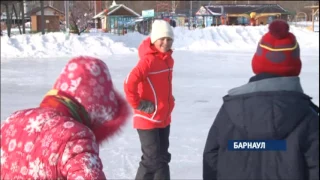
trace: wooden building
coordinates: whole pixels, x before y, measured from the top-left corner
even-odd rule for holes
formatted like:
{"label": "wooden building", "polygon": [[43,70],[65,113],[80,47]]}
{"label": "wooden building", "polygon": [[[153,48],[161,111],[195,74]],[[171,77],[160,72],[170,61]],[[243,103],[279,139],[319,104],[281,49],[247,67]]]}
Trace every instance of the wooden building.
{"label": "wooden building", "polygon": [[[45,29],[46,31],[51,32],[55,32],[60,31],[60,25],[61,23],[64,19],[65,14],[59,10],[53,7],[49,6],[45,6],[44,9]],[[41,30],[41,8],[39,7],[37,8],[30,10],[32,11],[27,12],[27,16],[30,16],[31,22],[31,31],[34,32],[40,32]]]}

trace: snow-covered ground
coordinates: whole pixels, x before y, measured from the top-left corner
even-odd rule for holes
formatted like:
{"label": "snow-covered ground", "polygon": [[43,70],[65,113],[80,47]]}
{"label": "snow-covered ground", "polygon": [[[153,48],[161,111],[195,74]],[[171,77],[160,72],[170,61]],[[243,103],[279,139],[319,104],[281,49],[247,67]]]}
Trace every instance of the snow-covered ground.
{"label": "snow-covered ground", "polygon": [[[138,47],[141,42],[146,36],[140,34],[136,32],[121,36],[105,33],[85,33],[80,36],[73,34],[68,35],[62,32],[58,33],[50,33],[43,35],[39,34],[15,35],[10,38],[6,36],[1,37],[1,58],[20,58],[31,57],[35,58],[48,57],[67,57],[82,54],[80,55],[106,56],[116,54],[129,54],[136,53]],[[253,52],[256,48],[258,42],[263,34],[267,32],[269,26],[263,26],[226,26],[210,27],[203,29],[197,29],[191,31],[184,27],[178,27],[174,29],[175,36],[174,49],[179,50],[206,51],[221,52],[219,51]],[[317,53],[319,50],[319,33],[310,31],[305,28],[291,26],[291,31],[296,35],[301,47],[302,51],[316,49]]]}
{"label": "snow-covered ground", "polygon": [[[299,26],[303,26],[301,27],[305,26],[303,27],[307,26],[311,26],[312,25],[312,21],[299,21],[295,22],[289,22],[289,24]],[[319,27],[319,21],[314,21],[314,25],[315,27]]]}
{"label": "snow-covered ground", "polygon": [[[312,26],[312,22],[310,21],[300,21],[298,22],[290,22],[289,24],[294,26],[297,27],[303,28],[307,28],[311,27],[310,28],[309,30],[313,29],[311,28]],[[314,30],[315,32],[319,32],[319,21],[315,21],[314,24]]]}
{"label": "snow-covered ground", "polygon": [[[212,27],[200,30],[191,31],[179,28],[175,30],[176,38],[174,46],[176,50],[173,54],[175,62],[173,81],[173,91],[176,101],[176,106],[173,112],[173,118],[171,130],[169,150],[172,154],[171,173],[171,179],[202,179],[202,154],[207,134],[222,103],[222,98],[230,88],[247,83],[249,78],[253,75],[251,68],[251,59],[256,48],[257,43],[263,33],[267,31],[267,26],[249,27],[228,27],[222,26],[217,28]],[[22,35],[14,36],[10,39],[1,36],[1,120],[3,120],[13,112],[19,109],[28,108],[37,106],[45,94],[52,86],[55,80],[68,60],[74,55],[93,55],[99,57],[107,63],[116,88],[123,93],[123,82],[127,74],[138,61],[136,50],[144,36],[137,34],[129,34],[125,36],[117,36],[98,33],[86,34],[67,37],[60,33],[42,35]],[[134,179],[141,154],[140,145],[137,132],[132,127],[132,120],[130,120],[121,133],[100,148],[100,153],[104,167],[104,171],[109,179]],[[314,102],[319,106],[319,34],[302,29],[292,27],[291,29],[296,35],[301,47],[301,57],[303,64],[301,80],[305,93],[313,97]]]}
{"label": "snow-covered ground", "polygon": [[[172,153],[171,170],[171,175],[172,179],[202,179],[202,154],[207,134],[212,123],[222,102],[222,98],[230,88],[246,83],[252,74],[251,65],[252,54],[243,52],[202,52],[202,53],[178,51],[174,53],[175,63],[173,85],[173,91],[176,101],[176,106],[173,112],[173,120],[171,129],[170,144],[170,152]],[[56,78],[69,58],[57,58],[41,59],[29,58],[21,60],[12,60],[1,64],[1,119],[5,119],[9,114],[18,109],[33,107],[37,106],[45,94],[52,86]],[[100,150],[105,172],[109,179],[134,179],[141,153],[140,150],[140,145],[137,132],[132,127],[132,121],[130,120],[120,135],[115,137],[110,141],[102,146]],[[319,105],[319,55],[314,55],[302,54],[303,66],[301,77],[302,84],[306,93],[313,97],[313,101]],[[136,54],[129,54],[125,55],[113,55],[102,59],[108,64],[116,88],[123,93],[123,82],[127,74],[136,63],[138,59]]]}

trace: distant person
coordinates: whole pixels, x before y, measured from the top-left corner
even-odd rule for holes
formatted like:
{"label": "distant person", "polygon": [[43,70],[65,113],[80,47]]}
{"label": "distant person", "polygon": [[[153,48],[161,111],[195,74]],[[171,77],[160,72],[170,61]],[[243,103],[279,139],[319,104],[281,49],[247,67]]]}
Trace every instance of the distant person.
{"label": "distant person", "polygon": [[169,163],[171,159],[171,155],[168,151],[169,145],[169,139],[171,119],[171,114],[175,105],[172,93],[172,74],[174,63],[172,56],[172,46],[174,38],[173,30],[169,23],[163,20],[155,20],[152,25],[152,29],[150,37],[146,38],[138,48],[140,61],[132,70],[127,77],[124,84],[124,89],[127,100],[134,110],[134,117],[133,115],[134,127],[138,132],[141,144],[141,148],[143,153],[139,167],[136,176],[135,180],[170,180],[170,176]]}
{"label": "distant person", "polygon": [[47,93],[38,107],[17,111],[10,115],[6,121],[1,124],[1,180],[22,179],[80,179],[101,180],[106,179],[99,153],[99,144],[113,136],[126,121],[130,111],[129,107],[124,99],[116,91],[113,87],[112,79],[107,66],[103,61],[91,57],[82,56],[71,59],[66,65],[54,84],[53,89]]}
{"label": "distant person", "polygon": [[[252,68],[255,76],[251,77],[248,83],[236,88],[230,90],[227,95],[223,97],[223,103],[209,132],[206,143],[203,156],[203,180],[216,180],[220,179],[237,180],[243,179],[250,180],[266,179],[307,180],[319,180],[319,108],[313,104],[310,97],[304,93],[299,76],[301,69],[300,49],[295,36],[289,32],[289,26],[285,21],[277,20],[271,23],[268,31],[259,42],[257,50],[252,59]],[[233,151],[228,151],[228,140],[285,140],[286,144],[286,151],[251,151],[247,150]]]}
{"label": "distant person", "polygon": [[170,20],[170,24],[174,29],[176,26],[176,21],[175,21],[171,19]]}

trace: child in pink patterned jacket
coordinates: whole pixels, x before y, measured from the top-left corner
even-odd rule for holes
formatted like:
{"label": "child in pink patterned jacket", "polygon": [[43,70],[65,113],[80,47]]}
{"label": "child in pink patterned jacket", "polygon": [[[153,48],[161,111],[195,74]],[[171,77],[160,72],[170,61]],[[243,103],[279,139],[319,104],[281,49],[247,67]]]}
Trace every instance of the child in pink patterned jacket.
{"label": "child in pink patterned jacket", "polygon": [[106,179],[99,154],[99,143],[115,134],[126,121],[129,114],[129,108],[125,101],[113,88],[113,84],[107,66],[103,61],[94,58],[81,56],[71,59],[65,67],[55,83],[52,90],[45,96],[39,107],[17,111],[10,116],[1,126],[1,179],[87,179],[96,180]]}

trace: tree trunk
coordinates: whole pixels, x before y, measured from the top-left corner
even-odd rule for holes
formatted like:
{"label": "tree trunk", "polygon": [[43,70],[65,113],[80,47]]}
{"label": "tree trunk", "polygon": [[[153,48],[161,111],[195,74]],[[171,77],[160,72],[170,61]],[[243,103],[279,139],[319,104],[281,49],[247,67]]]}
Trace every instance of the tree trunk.
{"label": "tree trunk", "polygon": [[[13,3],[12,6],[12,7],[14,14],[15,12],[15,16],[18,20],[18,15],[15,7]],[[20,25],[21,24],[17,23],[20,35],[21,34],[22,34],[21,30]]]}
{"label": "tree trunk", "polygon": [[71,19],[73,23],[75,32],[76,33],[80,36],[80,32],[79,28],[77,24],[77,19],[74,15],[72,11],[70,14],[71,15]]}
{"label": "tree trunk", "polygon": [[42,1],[40,1],[41,13],[41,27],[42,35],[46,34],[45,33],[45,26],[44,11],[44,2]]}
{"label": "tree trunk", "polygon": [[26,34],[25,29],[25,16],[24,7],[24,3],[27,3],[23,1],[21,1],[20,3],[20,7],[22,14],[21,12],[22,16],[22,26],[23,34]]}
{"label": "tree trunk", "polygon": [[9,38],[11,35],[11,30],[12,16],[10,16],[9,11],[9,4],[4,5],[6,6],[7,21],[7,34]]}

